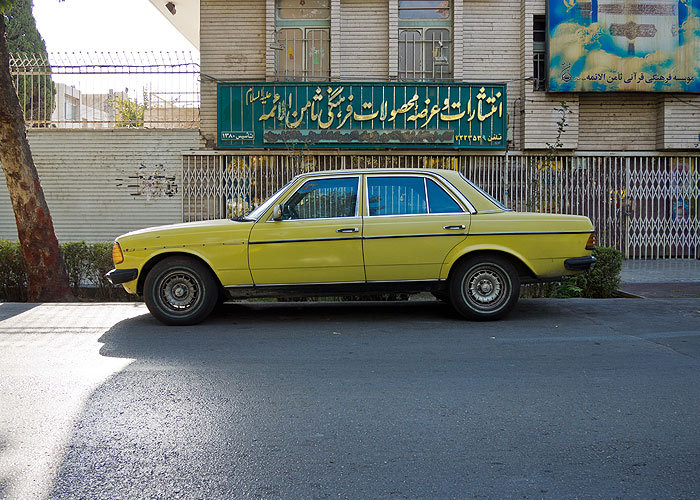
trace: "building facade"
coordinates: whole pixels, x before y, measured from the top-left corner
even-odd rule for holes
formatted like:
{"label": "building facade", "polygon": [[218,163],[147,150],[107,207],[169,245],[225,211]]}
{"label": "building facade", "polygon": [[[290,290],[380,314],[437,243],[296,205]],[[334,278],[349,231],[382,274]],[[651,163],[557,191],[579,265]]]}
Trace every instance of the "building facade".
{"label": "building facade", "polygon": [[[204,149],[217,149],[217,83],[235,81],[268,82],[294,81],[319,82],[460,82],[503,83],[507,85],[507,148],[512,151],[541,151],[558,142],[562,151],[581,152],[700,152],[700,95],[682,88],[675,92],[655,90],[628,92],[623,87],[551,92],[556,62],[550,56],[550,45],[561,26],[554,25],[554,12],[561,7],[591,20],[572,37],[585,38],[594,28],[620,42],[624,51],[640,60],[669,49],[667,32],[684,33],[684,51],[700,54],[692,2],[647,2],[635,9],[628,6],[638,2],[586,2],[571,0],[500,0],[496,1],[426,0],[200,0],[201,101],[201,129]],[[686,7],[686,18],[660,15]],[[690,74],[698,74],[697,55],[690,59]],[[625,73],[612,62],[608,63],[606,71]],[[657,33],[658,43],[653,45],[649,32]],[[617,59],[618,64],[628,66],[631,59]],[[585,50],[585,41],[572,49]],[[636,55],[628,52],[636,45]]]}

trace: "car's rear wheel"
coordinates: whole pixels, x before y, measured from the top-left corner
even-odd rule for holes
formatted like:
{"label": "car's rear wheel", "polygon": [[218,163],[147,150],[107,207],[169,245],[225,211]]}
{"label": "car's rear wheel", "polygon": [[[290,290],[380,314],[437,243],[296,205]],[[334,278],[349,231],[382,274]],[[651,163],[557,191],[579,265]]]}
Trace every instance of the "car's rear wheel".
{"label": "car's rear wheel", "polygon": [[495,320],[503,317],[512,310],[518,300],[520,284],[519,277],[513,265],[506,259],[496,255],[480,255],[469,259],[459,264],[453,273],[449,286],[450,300],[454,308],[466,318],[478,320]]}
{"label": "car's rear wheel", "polygon": [[219,293],[216,280],[210,270],[200,262],[194,259],[185,257],[169,257],[157,263],[146,277],[144,284],[144,299],[149,310],[157,319],[168,325],[189,325],[201,322],[211,313],[217,302]]}

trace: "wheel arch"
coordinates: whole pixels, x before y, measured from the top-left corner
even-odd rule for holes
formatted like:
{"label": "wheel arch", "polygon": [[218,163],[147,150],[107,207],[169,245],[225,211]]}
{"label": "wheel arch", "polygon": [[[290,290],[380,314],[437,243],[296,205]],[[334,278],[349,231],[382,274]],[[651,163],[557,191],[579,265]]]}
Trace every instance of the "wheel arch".
{"label": "wheel arch", "polygon": [[216,282],[220,291],[223,290],[223,286],[219,277],[213,269],[212,265],[204,258],[196,253],[184,251],[164,251],[150,257],[141,268],[138,278],[137,285],[137,294],[142,295],[146,277],[155,265],[164,260],[171,257],[183,257],[192,259],[198,261],[206,267],[210,271]]}
{"label": "wheel arch", "polygon": [[468,250],[452,260],[447,269],[443,265],[443,276],[448,284],[452,277],[454,270],[463,262],[469,259],[479,256],[486,256],[491,255],[500,257],[508,260],[514,267],[522,281],[526,278],[536,279],[536,275],[532,269],[528,266],[523,258],[516,253],[502,248],[477,248]]}

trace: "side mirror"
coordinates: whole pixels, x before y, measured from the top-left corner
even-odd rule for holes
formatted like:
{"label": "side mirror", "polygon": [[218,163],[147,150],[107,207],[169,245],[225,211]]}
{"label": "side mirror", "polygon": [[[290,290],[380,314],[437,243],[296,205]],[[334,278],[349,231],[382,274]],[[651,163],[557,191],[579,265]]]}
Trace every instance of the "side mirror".
{"label": "side mirror", "polygon": [[273,208],[273,210],[272,219],[276,221],[281,221],[283,217],[283,212],[282,205],[280,204],[276,204]]}

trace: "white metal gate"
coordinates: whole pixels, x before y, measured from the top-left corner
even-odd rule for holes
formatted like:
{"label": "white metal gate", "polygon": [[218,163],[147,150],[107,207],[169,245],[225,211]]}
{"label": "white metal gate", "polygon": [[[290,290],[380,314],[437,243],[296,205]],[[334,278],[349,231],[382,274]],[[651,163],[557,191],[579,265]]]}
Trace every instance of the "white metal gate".
{"label": "white metal gate", "polygon": [[308,171],[368,168],[442,168],[458,170],[505,204],[515,210],[586,215],[592,220],[598,232],[600,245],[617,247],[628,258],[700,258],[700,156],[616,155],[529,155],[517,153],[500,154],[413,154],[380,152],[344,153],[308,153],[272,152],[237,154],[213,152],[196,152],[183,156],[183,221],[189,221],[237,216],[249,211],[297,175]]}

